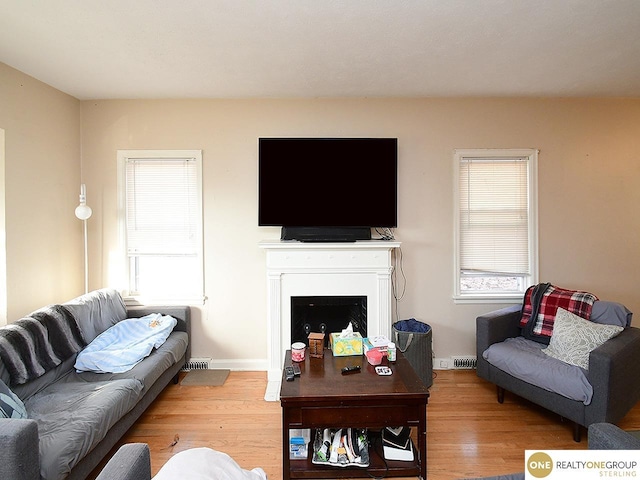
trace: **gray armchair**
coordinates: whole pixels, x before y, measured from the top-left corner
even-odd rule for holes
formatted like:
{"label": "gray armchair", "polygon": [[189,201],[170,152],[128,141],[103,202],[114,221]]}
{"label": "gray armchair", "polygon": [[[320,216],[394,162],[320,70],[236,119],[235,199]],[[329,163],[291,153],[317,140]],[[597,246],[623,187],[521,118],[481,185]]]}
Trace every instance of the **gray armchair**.
{"label": "gray armchair", "polygon": [[496,367],[483,358],[483,353],[490,345],[521,335],[519,323],[522,306],[515,305],[480,316],[476,318],[477,375],[497,386],[498,400],[501,404],[505,390],[529,400],[574,422],[574,440],[579,443],[581,436],[581,427],[587,427],[592,424],[602,422],[615,423],[621,420],[640,399],[640,329],[629,327],[591,352],[587,379],[593,388],[593,396],[589,406],[583,403],[544,389],[515,377]]}

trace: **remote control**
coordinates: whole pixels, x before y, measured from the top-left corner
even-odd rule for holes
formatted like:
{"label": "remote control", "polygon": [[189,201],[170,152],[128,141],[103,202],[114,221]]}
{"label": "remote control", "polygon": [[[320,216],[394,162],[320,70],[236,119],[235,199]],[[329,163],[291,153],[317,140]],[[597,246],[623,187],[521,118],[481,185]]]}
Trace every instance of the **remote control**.
{"label": "remote control", "polygon": [[292,368],[293,368],[294,376],[300,376],[301,372],[300,367],[297,363],[293,363]]}
{"label": "remote control", "polygon": [[292,366],[286,366],[284,372],[285,370],[285,377],[286,381],[293,381],[295,376],[294,374],[294,370]]}
{"label": "remote control", "polygon": [[355,373],[359,373],[361,369],[362,368],[358,365],[354,366],[349,366],[342,368],[341,373],[342,371],[342,375],[352,374]]}

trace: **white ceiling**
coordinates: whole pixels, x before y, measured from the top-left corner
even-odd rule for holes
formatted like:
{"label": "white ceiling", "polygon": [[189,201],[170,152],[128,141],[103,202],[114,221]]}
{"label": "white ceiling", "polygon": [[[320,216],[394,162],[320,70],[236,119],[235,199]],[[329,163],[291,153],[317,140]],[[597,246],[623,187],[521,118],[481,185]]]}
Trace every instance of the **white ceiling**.
{"label": "white ceiling", "polygon": [[640,0],[0,0],[0,61],[80,99],[292,97],[469,96],[609,96],[640,97]]}

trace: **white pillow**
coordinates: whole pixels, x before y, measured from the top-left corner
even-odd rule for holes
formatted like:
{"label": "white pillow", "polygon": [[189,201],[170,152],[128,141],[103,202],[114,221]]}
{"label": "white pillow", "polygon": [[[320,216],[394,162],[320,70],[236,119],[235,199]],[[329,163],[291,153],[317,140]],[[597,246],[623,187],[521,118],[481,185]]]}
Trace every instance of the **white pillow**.
{"label": "white pillow", "polygon": [[190,480],[267,480],[267,476],[262,468],[255,468],[250,471],[242,469],[228,454],[205,447],[199,447],[182,451],[171,457],[153,478],[153,480],[171,480],[188,478]]}
{"label": "white pillow", "polygon": [[555,317],[552,336],[548,347],[542,351],[552,357],[562,361],[588,370],[590,352],[611,338],[619,334],[624,328],[620,326],[597,324],[584,319],[559,307]]}

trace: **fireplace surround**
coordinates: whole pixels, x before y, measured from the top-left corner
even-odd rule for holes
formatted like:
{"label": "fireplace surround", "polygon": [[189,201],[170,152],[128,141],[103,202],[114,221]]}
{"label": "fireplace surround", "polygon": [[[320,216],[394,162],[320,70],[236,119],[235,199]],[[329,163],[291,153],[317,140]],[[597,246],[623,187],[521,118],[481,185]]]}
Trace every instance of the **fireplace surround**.
{"label": "fireplace surround", "polygon": [[346,243],[310,243],[277,240],[260,242],[259,247],[266,251],[267,296],[268,378],[269,385],[264,399],[273,400],[279,390],[285,351],[290,348],[292,341],[291,331],[292,297],[366,297],[366,332],[367,336],[380,335],[391,336],[392,304],[391,278],[393,270],[392,252],[400,246],[400,242],[392,241],[369,240]]}

